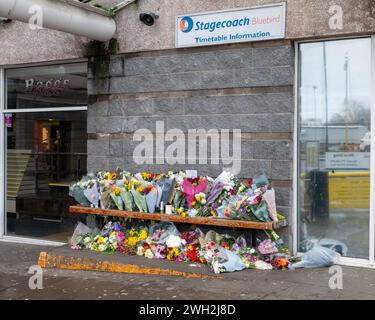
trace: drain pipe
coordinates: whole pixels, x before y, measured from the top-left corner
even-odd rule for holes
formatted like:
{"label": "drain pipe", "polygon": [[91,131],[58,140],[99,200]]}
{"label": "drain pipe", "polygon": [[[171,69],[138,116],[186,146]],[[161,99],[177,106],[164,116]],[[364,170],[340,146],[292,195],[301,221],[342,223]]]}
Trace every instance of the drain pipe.
{"label": "drain pipe", "polygon": [[42,27],[56,30],[86,37],[90,39],[105,42],[114,37],[116,30],[116,23],[112,18],[58,1],[54,0],[0,0],[0,16],[19,21],[29,23],[31,18],[38,17],[42,23]]}

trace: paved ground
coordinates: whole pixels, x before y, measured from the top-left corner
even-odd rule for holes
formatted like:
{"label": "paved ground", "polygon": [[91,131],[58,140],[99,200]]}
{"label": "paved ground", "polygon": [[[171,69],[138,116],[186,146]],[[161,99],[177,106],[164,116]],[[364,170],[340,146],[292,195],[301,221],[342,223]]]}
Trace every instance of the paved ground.
{"label": "paved ground", "polygon": [[[38,246],[0,242],[0,299],[138,299],[250,299],[375,299],[375,270],[359,268],[343,267],[343,290],[330,290],[328,283],[330,275],[327,268],[317,269],[304,269],[293,271],[263,271],[247,270],[223,275],[225,279],[219,280],[195,279],[187,279],[182,277],[156,276],[80,271],[44,269],[42,290],[30,290],[28,284],[29,276],[27,272],[29,267],[36,264],[41,250],[50,251],[51,249]],[[197,268],[186,265],[190,272],[196,272]],[[139,258],[144,260],[147,265],[147,259]]]}

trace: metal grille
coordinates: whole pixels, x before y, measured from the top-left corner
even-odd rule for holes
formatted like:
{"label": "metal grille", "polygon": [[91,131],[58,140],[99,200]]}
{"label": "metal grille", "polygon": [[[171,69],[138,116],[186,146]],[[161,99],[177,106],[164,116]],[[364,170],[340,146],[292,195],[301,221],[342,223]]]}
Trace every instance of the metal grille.
{"label": "metal grille", "polygon": [[137,0],[81,0],[59,0],[65,2],[66,2],[70,4],[78,6],[85,9],[107,15],[114,15],[120,10],[126,6],[136,1]]}

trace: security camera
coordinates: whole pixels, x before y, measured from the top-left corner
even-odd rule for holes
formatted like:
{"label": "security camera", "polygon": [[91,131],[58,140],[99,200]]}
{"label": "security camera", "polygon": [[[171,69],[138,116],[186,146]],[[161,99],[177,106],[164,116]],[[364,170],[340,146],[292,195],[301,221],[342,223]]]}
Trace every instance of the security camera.
{"label": "security camera", "polygon": [[155,20],[159,18],[159,16],[153,13],[141,13],[140,15],[140,19],[144,24],[148,26],[152,26],[154,24]]}

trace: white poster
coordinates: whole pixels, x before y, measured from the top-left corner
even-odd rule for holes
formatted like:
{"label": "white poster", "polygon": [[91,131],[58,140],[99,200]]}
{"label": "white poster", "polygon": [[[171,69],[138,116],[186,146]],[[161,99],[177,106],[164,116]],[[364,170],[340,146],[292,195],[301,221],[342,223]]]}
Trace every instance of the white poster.
{"label": "white poster", "polygon": [[280,39],[285,37],[285,3],[274,4],[250,8],[240,9],[234,9],[216,12],[209,12],[178,16],[176,22],[176,47],[188,47],[214,45],[229,43],[244,42]]}
{"label": "white poster", "polygon": [[329,169],[370,169],[370,152],[326,152],[326,168]]}

